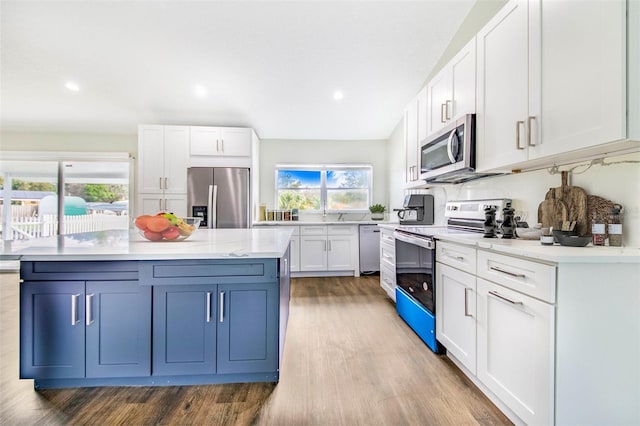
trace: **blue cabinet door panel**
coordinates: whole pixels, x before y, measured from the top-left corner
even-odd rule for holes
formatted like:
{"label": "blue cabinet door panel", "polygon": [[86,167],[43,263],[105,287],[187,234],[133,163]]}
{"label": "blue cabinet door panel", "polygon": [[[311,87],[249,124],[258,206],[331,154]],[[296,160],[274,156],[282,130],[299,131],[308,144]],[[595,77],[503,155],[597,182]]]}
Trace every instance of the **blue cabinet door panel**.
{"label": "blue cabinet door panel", "polygon": [[216,292],[216,286],[193,286],[154,286],[153,291],[153,375],[194,374],[214,374],[216,370],[216,354],[215,350],[216,342],[216,305],[214,299]]}
{"label": "blue cabinet door panel", "polygon": [[77,378],[84,377],[84,348],[85,344],[84,315],[84,282],[25,282],[21,284],[20,301],[20,348],[20,378]]}
{"label": "blue cabinet door panel", "polygon": [[218,285],[218,298],[223,301],[223,311],[218,319],[218,373],[240,373],[276,371],[278,367],[278,335],[279,331],[278,322],[279,296],[277,282],[266,284]]}
{"label": "blue cabinet door panel", "polygon": [[86,376],[90,378],[95,377],[126,377],[150,375],[151,355],[151,288],[144,286],[140,286],[137,281],[125,281],[121,282],[86,282]]}

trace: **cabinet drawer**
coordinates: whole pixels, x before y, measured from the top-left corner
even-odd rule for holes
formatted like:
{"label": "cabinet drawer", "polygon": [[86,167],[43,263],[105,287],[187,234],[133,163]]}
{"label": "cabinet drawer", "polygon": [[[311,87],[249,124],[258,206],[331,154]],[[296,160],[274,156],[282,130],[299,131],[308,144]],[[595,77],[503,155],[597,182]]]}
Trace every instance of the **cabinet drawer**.
{"label": "cabinet drawer", "polygon": [[21,262],[21,278],[28,281],[48,280],[80,281],[91,280],[138,280],[138,261],[40,261],[38,262]]}
{"label": "cabinet drawer", "polygon": [[477,275],[490,281],[550,303],[555,303],[556,275],[556,267],[554,266],[480,250],[477,253]]}
{"label": "cabinet drawer", "polygon": [[395,269],[395,248],[390,248],[386,245],[381,245],[380,252],[380,260],[381,266],[386,265],[387,267]]}
{"label": "cabinet drawer", "polygon": [[382,281],[391,286],[394,287],[396,286],[396,276],[395,269],[390,267],[386,265],[382,265],[381,268],[380,274],[381,280]]}
{"label": "cabinet drawer", "polygon": [[462,245],[438,241],[436,244],[436,260],[441,263],[445,264],[469,273],[475,275],[476,271],[476,250],[475,248]]}
{"label": "cabinet drawer", "polygon": [[380,237],[381,241],[381,245],[386,244],[388,244],[395,247],[394,231],[392,229],[382,228],[381,227]]}
{"label": "cabinet drawer", "polygon": [[262,282],[277,281],[277,259],[237,259],[232,261],[222,260],[204,260],[144,261],[140,262],[140,285],[181,285],[204,284]]}
{"label": "cabinet drawer", "polygon": [[323,225],[319,225],[321,226],[300,226],[300,235],[305,236],[317,236],[326,235],[327,233],[327,227]]}
{"label": "cabinet drawer", "polygon": [[357,233],[357,227],[355,226],[339,225],[328,225],[327,228],[327,233],[330,235],[356,235]]}

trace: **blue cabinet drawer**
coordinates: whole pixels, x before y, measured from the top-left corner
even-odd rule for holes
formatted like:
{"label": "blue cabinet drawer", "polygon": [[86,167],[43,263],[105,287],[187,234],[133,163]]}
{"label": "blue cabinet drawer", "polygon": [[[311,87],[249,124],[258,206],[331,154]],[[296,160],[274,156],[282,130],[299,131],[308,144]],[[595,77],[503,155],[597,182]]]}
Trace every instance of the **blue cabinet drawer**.
{"label": "blue cabinet drawer", "polygon": [[148,261],[140,261],[140,283],[144,285],[188,285],[230,283],[259,282],[271,282],[277,280],[277,259],[248,259],[220,260],[204,260]]}
{"label": "blue cabinet drawer", "polygon": [[43,261],[41,262],[21,262],[21,278],[26,281],[62,280],[69,281],[110,280],[138,280],[138,261]]}

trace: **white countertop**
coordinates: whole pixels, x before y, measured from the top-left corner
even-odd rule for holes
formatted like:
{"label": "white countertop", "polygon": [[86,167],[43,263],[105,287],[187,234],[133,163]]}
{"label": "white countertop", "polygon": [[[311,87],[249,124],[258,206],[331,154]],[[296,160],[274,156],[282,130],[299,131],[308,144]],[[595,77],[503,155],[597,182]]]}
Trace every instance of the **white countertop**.
{"label": "white countertop", "polygon": [[253,225],[258,227],[263,226],[294,226],[317,225],[369,225],[392,224],[398,225],[398,222],[393,222],[382,220],[360,220],[356,221],[345,220],[341,221],[262,221],[254,222]]}
{"label": "white countertop", "polygon": [[147,241],[134,230],[117,230],[74,234],[21,241],[4,242],[0,254],[0,260],[18,259],[26,261],[77,260],[132,260],[197,259],[262,258],[278,258],[283,256],[287,249],[293,230],[281,228],[277,229],[200,229],[184,241],[174,242],[169,241],[159,242]]}
{"label": "white countertop", "polygon": [[[524,257],[552,263],[640,263],[640,248],[634,247],[593,246],[591,243],[584,247],[570,247],[557,244],[550,246],[542,245],[539,240],[485,238],[479,233],[456,233],[442,232],[442,227],[434,227],[433,237],[438,240],[467,245],[482,249],[490,250],[504,254]],[[383,228],[394,229],[399,225],[387,224],[380,224]]]}

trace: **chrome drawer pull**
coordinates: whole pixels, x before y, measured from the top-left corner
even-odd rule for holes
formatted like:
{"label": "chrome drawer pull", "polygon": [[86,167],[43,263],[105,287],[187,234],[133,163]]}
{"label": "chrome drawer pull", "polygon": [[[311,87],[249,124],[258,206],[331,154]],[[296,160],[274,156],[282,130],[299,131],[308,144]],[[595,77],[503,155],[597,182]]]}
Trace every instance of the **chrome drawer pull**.
{"label": "chrome drawer pull", "polygon": [[515,305],[523,305],[523,302],[517,302],[505,297],[494,291],[489,291],[489,294],[508,302]]}
{"label": "chrome drawer pull", "polygon": [[505,274],[513,277],[520,278],[525,278],[525,275],[523,274],[514,273],[509,271],[507,271],[493,266],[488,269]]}
{"label": "chrome drawer pull", "polygon": [[451,259],[458,260],[456,261],[461,261],[461,262],[465,260],[465,258],[461,256],[456,256],[448,254],[445,254],[445,256]]}

